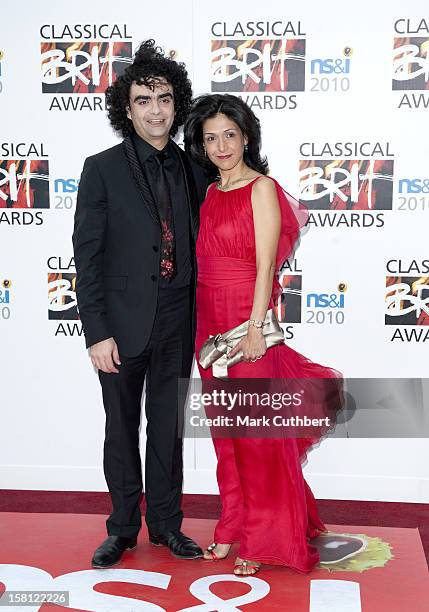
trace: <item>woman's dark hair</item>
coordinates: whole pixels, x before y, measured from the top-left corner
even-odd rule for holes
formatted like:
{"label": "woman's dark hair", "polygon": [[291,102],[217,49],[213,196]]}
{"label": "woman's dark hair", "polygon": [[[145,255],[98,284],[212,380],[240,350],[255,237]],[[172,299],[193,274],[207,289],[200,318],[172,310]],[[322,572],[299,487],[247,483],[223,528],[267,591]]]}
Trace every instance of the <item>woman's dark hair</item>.
{"label": "woman's dark hair", "polygon": [[228,94],[214,94],[212,95],[203,95],[196,98],[192,104],[191,111],[185,123],[184,134],[185,149],[192,157],[198,163],[205,169],[211,179],[215,179],[219,174],[218,169],[205,154],[203,143],[203,125],[206,120],[222,113],[237,124],[243,134],[247,139],[247,147],[244,151],[243,158],[246,165],[264,175],[268,174],[268,163],[266,157],[261,157],[261,130],[259,120],[251,109],[241,98]]}
{"label": "woman's dark hair", "polygon": [[184,64],[165,56],[161,48],[155,45],[155,40],[151,39],[142,43],[135,54],[133,63],[117,78],[113,84],[106,89],[106,104],[108,112],[108,117],[113,128],[125,137],[131,134],[134,130],[132,122],[127,116],[127,109],[130,103],[129,95],[131,86],[133,82],[153,89],[160,78],[164,78],[173,88],[175,116],[170,132],[171,137],[175,135],[178,129],[184,122],[190,110],[192,98],[192,87]]}

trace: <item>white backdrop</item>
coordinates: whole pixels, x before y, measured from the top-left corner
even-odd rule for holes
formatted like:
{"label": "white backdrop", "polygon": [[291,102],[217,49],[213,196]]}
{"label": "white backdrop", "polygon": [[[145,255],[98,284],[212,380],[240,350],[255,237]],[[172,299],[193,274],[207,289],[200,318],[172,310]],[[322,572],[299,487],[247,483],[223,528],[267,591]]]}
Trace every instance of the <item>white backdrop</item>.
{"label": "white backdrop", "polygon": [[[75,306],[71,237],[77,184],[84,158],[118,142],[104,114],[104,86],[142,40],[151,37],[186,64],[196,92],[229,91],[246,98],[262,121],[264,151],[269,157],[271,174],[310,207],[311,217],[285,281],[285,311],[281,309],[289,344],[314,360],[335,367],[349,377],[425,377],[427,372],[429,254],[426,233],[429,213],[427,113],[429,106],[429,19],[425,19],[423,0],[408,1],[406,13],[398,1],[379,7],[368,0],[347,6],[334,0],[326,11],[320,3],[308,3],[287,13],[279,0],[264,3],[264,12],[256,0],[233,3],[221,0],[211,4],[189,0],[180,3],[165,0],[158,9],[130,0],[119,9],[102,1],[14,2],[3,0],[0,28],[0,368],[2,375],[0,469],[0,488],[64,490],[106,490],[101,464],[104,418],[99,383],[86,354]],[[429,502],[428,441],[421,439],[327,440],[312,452],[304,472],[317,497]],[[210,440],[185,441],[185,492],[216,492],[215,461]],[[103,43],[92,67],[71,73],[72,51],[96,54],[94,42]],[[49,63],[49,52],[64,50],[67,73],[62,81]],[[105,64],[99,86],[96,73],[108,51],[115,57],[111,76]],[[220,67],[219,49],[229,48],[230,63]],[[305,181],[320,171],[324,186]],[[398,299],[399,281],[409,298]],[[342,185],[332,189],[333,171]],[[351,181],[345,171],[360,173]],[[52,290],[47,301],[47,282]]]}

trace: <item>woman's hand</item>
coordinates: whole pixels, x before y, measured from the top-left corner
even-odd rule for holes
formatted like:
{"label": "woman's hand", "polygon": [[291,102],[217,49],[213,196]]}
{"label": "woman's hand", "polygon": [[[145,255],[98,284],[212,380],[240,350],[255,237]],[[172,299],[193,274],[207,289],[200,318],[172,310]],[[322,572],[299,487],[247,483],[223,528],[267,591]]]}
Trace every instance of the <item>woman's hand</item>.
{"label": "woman's hand", "polygon": [[266,353],[267,349],[266,342],[262,333],[262,330],[251,325],[250,325],[246,336],[240,340],[240,342],[228,353],[228,357],[232,357],[241,350],[243,353],[243,360],[247,362],[252,361],[256,361],[256,359],[260,359]]}

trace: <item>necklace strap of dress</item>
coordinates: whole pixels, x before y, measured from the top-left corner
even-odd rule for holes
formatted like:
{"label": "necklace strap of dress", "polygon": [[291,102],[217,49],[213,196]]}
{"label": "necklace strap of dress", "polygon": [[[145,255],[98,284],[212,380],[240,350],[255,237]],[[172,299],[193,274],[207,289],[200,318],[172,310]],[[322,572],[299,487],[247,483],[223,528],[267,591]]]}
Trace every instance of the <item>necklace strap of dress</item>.
{"label": "necklace strap of dress", "polygon": [[243,189],[251,185],[256,181],[264,175],[260,175],[249,181],[247,184],[240,187],[237,187],[233,189],[224,189],[220,187],[218,182],[214,183],[216,184],[216,189],[221,192],[226,193],[233,191],[237,191],[238,190]]}

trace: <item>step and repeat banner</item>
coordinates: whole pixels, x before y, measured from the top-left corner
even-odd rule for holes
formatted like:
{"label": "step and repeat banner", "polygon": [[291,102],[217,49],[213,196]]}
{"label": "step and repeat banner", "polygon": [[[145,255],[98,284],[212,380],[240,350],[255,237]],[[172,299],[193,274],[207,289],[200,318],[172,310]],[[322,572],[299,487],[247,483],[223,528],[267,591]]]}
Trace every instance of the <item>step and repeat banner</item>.
{"label": "step and repeat banner", "polygon": [[[425,378],[429,343],[429,255],[427,233],[429,225],[429,141],[427,131],[429,104],[429,15],[422,0],[378,6],[368,0],[351,7],[335,0],[328,11],[316,2],[288,11],[280,0],[263,3],[218,1],[212,5],[190,0],[179,3],[168,0],[156,7],[132,0],[117,8],[100,1],[18,3],[2,0],[0,30],[0,327],[2,388],[1,407],[0,488],[92,489],[105,487],[100,466],[104,419],[98,380],[87,357],[75,294],[76,275],[71,240],[79,178],[85,157],[120,142],[107,123],[104,89],[127,68],[140,41],[153,37],[173,58],[186,63],[195,93],[228,92],[245,99],[262,121],[264,153],[268,156],[271,174],[310,209],[309,220],[293,258],[282,267],[283,293],[276,308],[289,344],[315,361],[335,367],[349,377]],[[319,496],[429,501],[429,477],[425,440],[328,440],[312,454],[306,471]],[[186,491],[216,491],[213,454],[209,440],[185,441]],[[410,420],[422,406],[410,406]]]}

